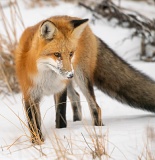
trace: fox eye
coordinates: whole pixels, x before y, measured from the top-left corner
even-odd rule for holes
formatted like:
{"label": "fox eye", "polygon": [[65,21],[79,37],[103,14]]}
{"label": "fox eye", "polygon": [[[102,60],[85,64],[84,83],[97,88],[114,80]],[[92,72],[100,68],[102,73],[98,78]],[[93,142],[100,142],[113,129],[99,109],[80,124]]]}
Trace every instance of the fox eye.
{"label": "fox eye", "polygon": [[70,55],[71,58],[73,56],[74,52],[70,52],[69,56]]}
{"label": "fox eye", "polygon": [[55,52],[54,55],[59,58],[61,57],[61,54],[59,52]]}

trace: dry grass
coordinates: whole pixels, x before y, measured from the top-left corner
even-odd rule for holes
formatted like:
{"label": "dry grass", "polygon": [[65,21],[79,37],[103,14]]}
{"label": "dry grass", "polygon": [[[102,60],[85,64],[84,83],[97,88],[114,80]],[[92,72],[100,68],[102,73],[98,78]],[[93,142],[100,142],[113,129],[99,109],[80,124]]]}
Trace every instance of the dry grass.
{"label": "dry grass", "polygon": [[[30,0],[32,1],[23,0],[27,7],[30,8],[39,7],[46,6],[50,6],[48,5],[54,6],[58,5],[58,1],[56,0]],[[93,0],[61,0],[61,1],[69,3],[73,3],[77,4],[81,2],[85,2],[89,5],[91,5],[101,2],[102,0],[95,1]]]}
{"label": "dry grass", "polygon": [[30,8],[39,7],[53,5],[51,6],[56,6],[57,4],[57,0],[30,0],[32,1],[23,0],[27,7]]}
{"label": "dry grass", "polygon": [[0,94],[3,93],[6,95],[10,93],[11,92],[15,92],[15,93],[19,92],[19,88],[17,80],[15,74],[15,70],[14,65],[15,67],[14,58],[14,51],[18,42],[17,33],[17,25],[22,27],[23,30],[24,26],[22,18],[19,7],[16,0],[14,1],[10,1],[5,7],[8,7],[9,9],[10,18],[8,15],[6,16],[7,13],[4,12],[4,6],[0,3],[0,13],[2,26],[3,30],[0,34]]}
{"label": "dry grass", "polygon": [[[111,158],[112,152],[109,154],[108,147],[109,142],[108,139],[108,132],[104,133],[103,134],[102,126],[95,127],[95,126],[90,127],[84,119],[83,124],[83,126],[88,136],[86,138],[85,134],[81,133],[81,137],[78,136],[80,135],[77,135],[68,129],[68,133],[70,134],[69,138],[68,136],[60,135],[60,137],[56,130],[54,130],[50,133],[52,133],[52,138],[46,131],[46,135],[45,140],[47,137],[52,145],[52,146],[51,150],[55,150],[54,151],[52,154],[56,156],[56,159],[61,160],[70,160],[68,159],[74,160],[76,156],[80,157],[80,159],[84,159],[87,157],[91,157],[91,159],[108,160]],[[32,131],[27,127],[29,131],[37,141],[42,143],[36,143],[40,145],[43,144],[40,139],[39,134],[32,130]],[[46,127],[45,128],[42,121],[42,123],[44,130]],[[27,118],[30,124],[31,125],[29,118]],[[77,139],[75,139],[75,137],[80,137]],[[21,123],[25,125],[25,122],[24,124],[23,121]],[[35,128],[37,127],[35,124]]]}
{"label": "dry grass", "polygon": [[138,160],[155,160],[155,129],[152,127],[148,126],[146,129],[146,141],[144,145],[144,147],[141,154],[138,156]]}
{"label": "dry grass", "polygon": [[[88,136],[87,138],[85,134],[81,133],[81,138],[78,139],[78,142],[75,142],[76,133],[69,133],[73,136],[65,137],[63,138],[56,133],[56,130],[53,131],[53,135],[54,139],[51,139],[49,135],[48,137],[51,143],[51,153],[56,155],[56,159],[61,160],[59,159],[66,160],[73,159],[71,160],[77,159],[77,155],[81,159],[86,159],[86,157],[91,157],[91,159],[97,159],[102,160],[100,159],[108,160],[112,158],[112,153],[113,152],[109,153],[108,148],[109,144],[110,144],[108,136],[108,132],[103,133],[102,127],[89,127],[86,122],[83,126]],[[1,4],[0,5],[0,14],[2,18],[1,20],[4,28],[4,34],[0,33],[0,94],[4,92],[4,96],[10,92],[18,92],[19,90],[18,82],[17,82],[15,74],[13,53],[15,49],[18,42],[17,37],[17,29],[16,25],[18,24],[24,28],[24,24],[23,23],[22,18],[19,7],[16,1],[12,2],[10,1],[9,5],[10,11],[10,17],[11,21],[8,20],[6,15]],[[150,127],[148,127],[146,137],[147,135],[147,142],[142,153],[138,158],[138,160],[155,160],[154,152],[152,152],[152,144],[155,140],[155,131]],[[23,137],[27,137],[27,139],[31,139],[29,135],[27,135],[26,130],[30,130],[28,126],[11,108],[12,107],[7,106],[12,112],[20,121],[22,127],[16,126],[16,124],[12,124],[20,130],[22,129],[23,134],[19,137],[11,144],[4,147],[8,150],[16,145],[21,145],[25,142],[18,141]],[[26,148],[32,147],[33,149],[38,151],[41,156],[49,156],[44,153],[41,144],[38,148],[38,146],[27,144]],[[36,0],[29,2],[30,7],[34,7],[33,3],[37,2],[37,5],[43,5],[42,0]],[[6,119],[9,123],[13,123],[6,117],[0,115]],[[16,152],[20,152],[20,149],[17,149]],[[123,159],[126,159],[125,155]],[[116,146],[114,147],[119,149]],[[29,3],[25,1],[25,3]],[[36,133],[31,133],[34,134]]]}
{"label": "dry grass", "polygon": [[[18,42],[17,31],[18,28],[17,25],[23,27],[21,28],[25,28],[23,22],[23,21],[17,1],[13,1],[9,0],[11,1],[5,6],[9,8],[10,16],[8,20],[8,15],[4,12],[4,6],[0,5],[0,14],[2,18],[1,21],[4,30],[5,31],[0,33],[0,94],[3,93],[4,95],[8,95],[10,93],[15,92],[15,93],[19,92],[19,87],[15,74],[15,70],[14,65],[15,67],[14,56],[14,51]],[[89,140],[82,135],[82,140],[78,140],[85,146],[85,149],[78,146],[71,137],[64,137],[64,139],[62,139],[61,135],[60,137],[57,135],[55,131],[53,131],[54,140],[50,140],[52,145],[52,150],[54,150],[56,155],[57,159],[64,159],[62,160],[68,159],[73,159],[75,156],[78,148],[80,153],[79,154],[82,158],[86,155],[91,155],[93,159],[99,158],[100,160],[103,155],[106,156],[108,155],[105,145],[105,136],[97,134],[96,135],[96,131],[95,126],[92,131],[88,129],[87,130],[90,140]],[[35,139],[39,139],[38,134],[35,134],[35,132],[29,130],[27,123],[20,118],[17,113],[14,112],[11,108],[12,107],[7,106],[9,109],[18,119],[20,121],[21,127],[18,126],[10,121],[8,117],[4,117],[4,116],[0,114],[0,116],[1,116],[6,119],[9,123],[11,123],[23,133],[22,135],[15,140],[12,144],[8,145],[6,145],[3,149],[7,148],[7,150],[9,150],[15,146],[17,146],[17,147],[22,144],[21,138],[26,137],[27,139],[31,139],[31,138],[27,133],[26,129],[27,130],[33,135],[34,135]],[[45,3],[51,3],[52,1],[53,5],[55,1],[56,0],[44,2],[40,0],[34,0],[30,2],[25,1],[29,7],[35,7],[35,5],[39,5],[40,6],[45,5]],[[42,156],[46,156],[47,155],[43,153],[41,145],[39,149],[37,148],[39,147],[34,145],[30,144],[32,145],[27,145],[26,148],[32,147],[39,152]],[[20,152],[20,149],[17,148],[15,152]],[[76,150],[73,149],[76,148]],[[108,159],[107,157],[106,160]]]}
{"label": "dry grass", "polygon": [[[110,142],[109,137],[109,131],[104,131],[102,126],[97,127],[91,126],[84,120],[80,127],[84,128],[79,132],[75,133],[73,129],[67,128],[67,135],[61,130],[54,129],[50,130],[50,132],[46,130],[43,123],[42,129],[43,127],[46,141],[41,145],[37,145],[31,144],[29,133],[30,133],[29,128],[27,124],[12,108],[6,105],[13,114],[20,122],[21,126],[17,126],[17,125],[12,123],[9,119],[0,114],[4,118],[10,123],[11,123],[21,132],[21,135],[15,139],[12,143],[5,146],[1,146],[2,149],[5,150],[7,149],[10,153],[8,154],[14,154],[15,152],[20,153],[22,150],[25,153],[29,152],[26,150],[31,150],[32,158],[37,159],[34,157],[39,156],[46,159],[46,157],[53,159],[62,160],[75,160],[79,159],[81,160],[90,159],[105,160],[116,159],[113,155],[114,150],[116,150],[122,154],[125,160],[130,159],[124,155],[119,148]],[[145,135],[147,140],[141,154],[137,158],[137,160],[155,160],[155,134],[155,130],[151,127],[147,127],[146,133]],[[109,150],[109,145],[112,150]],[[32,133],[36,136],[38,134]],[[45,150],[48,149],[48,153],[47,150]],[[38,139],[40,138],[35,138]]]}
{"label": "dry grass", "polygon": [[84,127],[89,137],[89,143],[86,139],[82,133],[81,133],[84,140],[88,148],[90,156],[91,155],[92,155],[92,159],[96,159],[96,158],[100,160],[103,159],[107,160],[111,157],[108,152],[108,132],[104,134],[103,135],[102,126],[97,127],[93,127],[91,128],[87,126],[89,125],[85,124],[84,123]]}
{"label": "dry grass", "polygon": [[63,138],[56,133],[56,131],[53,131],[54,138],[51,141],[51,143],[56,154],[57,159],[67,160],[71,159],[72,160],[77,159],[77,157],[82,160],[85,159],[92,159],[105,160],[109,160],[110,158],[110,156],[108,152],[108,144],[109,142],[107,141],[108,137],[108,135],[107,133],[103,134],[100,128],[102,127],[90,127],[83,125],[83,126],[86,130],[87,137],[85,134],[81,133],[82,137],[78,135],[76,134],[78,133],[73,133],[73,131],[69,131],[70,136],[64,136],[64,138]]}
{"label": "dry grass", "polygon": [[[17,152],[22,152],[20,151],[31,149],[32,152],[37,153],[36,155],[32,154],[32,156],[36,156],[41,155],[39,156],[43,158],[47,157],[51,157],[58,160],[73,160],[82,159],[80,160],[89,159],[108,160],[110,159],[110,155],[108,153],[108,133],[103,134],[102,129],[102,127],[91,127],[86,125],[86,123],[82,125],[84,126],[86,132],[80,134],[83,136],[79,136],[80,133],[74,133],[74,131],[70,131],[68,128],[68,134],[69,132],[70,136],[65,136],[61,134],[59,136],[59,131],[55,129],[52,130],[50,134],[45,131],[47,130],[43,131],[46,133],[46,137],[45,137],[51,145],[50,146],[48,145],[49,152],[48,153],[44,152],[45,143],[40,143],[39,145],[33,144],[31,144],[31,137],[26,133],[30,133],[37,137],[35,138],[39,140],[38,134],[33,133],[33,131],[29,130],[29,128],[27,124],[12,108],[7,105],[6,106],[18,120],[22,126],[18,126],[10,121],[9,118],[5,117],[4,116],[0,114],[0,115],[10,123],[21,132],[21,136],[20,136],[14,140],[11,144],[6,144],[5,146],[1,146],[2,150],[8,150],[9,154],[13,154]],[[45,129],[44,126],[43,124],[43,128]]]}

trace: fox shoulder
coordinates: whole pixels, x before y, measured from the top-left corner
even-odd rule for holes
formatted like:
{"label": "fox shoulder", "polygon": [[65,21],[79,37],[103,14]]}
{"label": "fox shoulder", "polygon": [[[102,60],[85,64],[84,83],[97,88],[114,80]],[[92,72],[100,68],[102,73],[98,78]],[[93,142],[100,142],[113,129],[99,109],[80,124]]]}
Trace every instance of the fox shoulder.
{"label": "fox shoulder", "polygon": [[19,41],[18,48],[17,46],[16,52],[20,52],[24,53],[29,51],[32,45],[32,42],[34,38],[35,33],[36,33],[39,26],[39,24],[32,26],[25,29],[21,36],[20,40]]}

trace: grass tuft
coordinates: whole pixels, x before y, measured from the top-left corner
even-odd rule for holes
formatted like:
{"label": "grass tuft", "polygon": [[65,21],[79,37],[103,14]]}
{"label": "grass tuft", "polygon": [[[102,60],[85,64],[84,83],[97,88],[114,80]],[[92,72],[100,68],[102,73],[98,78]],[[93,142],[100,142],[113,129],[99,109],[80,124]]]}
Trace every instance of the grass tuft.
{"label": "grass tuft", "polygon": [[[16,0],[12,1],[11,0],[6,4],[8,5],[4,6],[0,3],[0,13],[2,28],[3,29],[0,34],[0,94],[2,93],[5,95],[7,95],[14,92],[14,93],[18,93],[19,91],[19,86],[16,77],[15,71],[14,52],[18,42],[17,31],[18,27],[22,27],[22,29],[25,28],[24,25],[20,10],[20,9]],[[9,17],[8,15],[8,11],[7,14],[4,10],[5,7],[8,7],[9,11]]]}

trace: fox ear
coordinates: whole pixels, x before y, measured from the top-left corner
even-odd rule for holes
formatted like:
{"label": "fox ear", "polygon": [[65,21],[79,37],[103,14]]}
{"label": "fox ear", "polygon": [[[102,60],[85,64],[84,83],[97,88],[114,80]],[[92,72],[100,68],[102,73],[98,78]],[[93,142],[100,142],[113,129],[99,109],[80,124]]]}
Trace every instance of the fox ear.
{"label": "fox ear", "polygon": [[88,19],[83,19],[81,20],[73,20],[69,22],[72,24],[72,25],[74,29],[72,33],[72,35],[76,37],[77,38],[79,38],[81,34],[87,25],[88,23]]}
{"label": "fox ear", "polygon": [[56,27],[55,26],[51,21],[47,20],[48,21],[44,21],[41,26],[40,29],[40,35],[44,38],[48,40],[52,39],[56,30]]}

